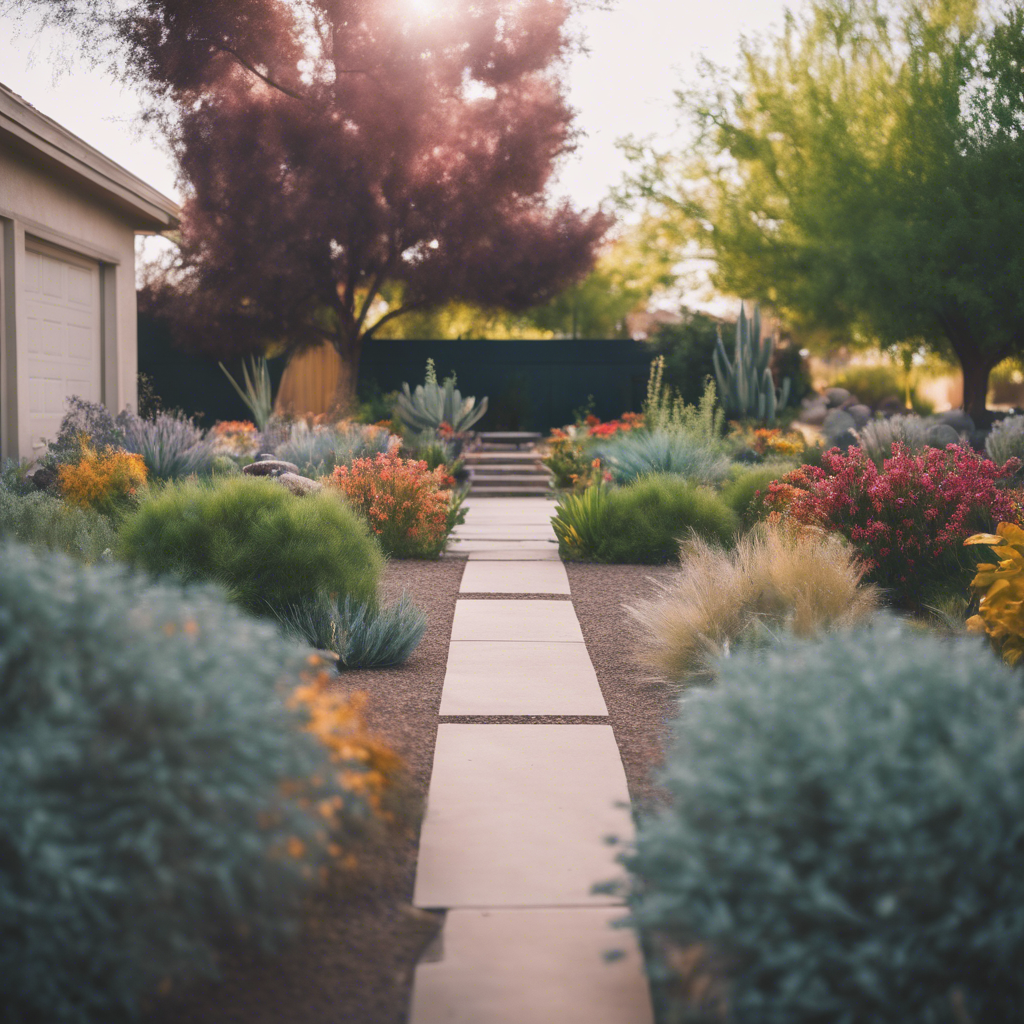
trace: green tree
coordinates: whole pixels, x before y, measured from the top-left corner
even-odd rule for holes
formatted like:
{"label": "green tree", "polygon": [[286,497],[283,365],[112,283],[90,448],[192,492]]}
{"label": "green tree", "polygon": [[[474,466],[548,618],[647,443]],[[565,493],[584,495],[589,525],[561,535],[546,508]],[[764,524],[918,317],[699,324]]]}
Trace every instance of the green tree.
{"label": "green tree", "polygon": [[989,372],[1003,359],[1024,349],[1024,117],[1024,7],[1014,2],[992,17],[980,0],[811,0],[799,15],[787,14],[783,32],[773,40],[741,42],[741,69],[733,76],[708,66],[712,87],[679,95],[680,108],[694,131],[683,151],[663,152],[642,143],[628,144],[636,169],[627,187],[675,225],[681,238],[707,249],[714,257],[713,281],[720,290],[767,302],[795,326],[849,342],[922,343],[937,353],[955,356],[964,373],[964,406],[973,415],[983,415]]}

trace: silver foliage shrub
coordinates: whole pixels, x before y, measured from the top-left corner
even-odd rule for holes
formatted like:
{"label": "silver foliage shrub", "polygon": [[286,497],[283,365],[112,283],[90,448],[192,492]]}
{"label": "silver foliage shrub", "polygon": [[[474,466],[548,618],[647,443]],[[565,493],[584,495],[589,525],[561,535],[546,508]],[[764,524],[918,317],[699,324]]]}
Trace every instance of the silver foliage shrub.
{"label": "silver foliage shrub", "polygon": [[124,448],[142,456],[151,480],[175,480],[194,475],[204,475],[211,472],[215,455],[213,438],[205,438],[202,430],[189,418],[182,414],[160,412],[152,419],[144,419],[132,413],[122,413],[118,419],[124,433]]}
{"label": "silver foliage shrub", "polygon": [[994,424],[986,439],[986,452],[994,463],[1001,466],[1005,464],[1007,460],[1014,457],[1024,461],[1024,416],[1013,416],[1004,419]]}
{"label": "silver foliage shrub", "polygon": [[[0,1016],[4,1021],[103,1024],[134,1018],[163,982],[183,982],[214,970],[216,947],[227,938],[269,945],[297,924],[310,879],[330,855],[317,801],[344,796],[347,828],[358,829],[363,797],[344,787],[324,748],[306,729],[308,717],[288,704],[309,651],[283,638],[277,628],[228,606],[213,589],[152,584],[115,563],[81,568],[63,555],[37,554],[16,544],[0,548]],[[302,856],[285,852],[300,843]],[[313,805],[299,799],[305,788]]]}
{"label": "silver foliage shrub", "polygon": [[635,850],[625,858],[634,878],[633,915],[661,951],[661,975],[671,1007],[667,1020],[711,1020],[742,1024],[937,1024],[1017,1022],[1024,1004],[1024,875],[1020,863],[1024,842],[1024,687],[1020,674],[1004,665],[976,637],[946,640],[884,616],[871,627],[809,643],[787,640],[773,650],[736,654],[720,663],[718,683],[684,696],[663,780],[669,797],[664,809],[641,821]]}
{"label": "silver foliage shrub", "polygon": [[275,454],[279,459],[296,464],[302,474],[313,478],[330,474],[338,466],[351,466],[354,460],[386,453],[398,444],[398,439],[385,428],[358,424],[320,425],[311,427],[303,420],[290,425],[288,438],[276,447]]}

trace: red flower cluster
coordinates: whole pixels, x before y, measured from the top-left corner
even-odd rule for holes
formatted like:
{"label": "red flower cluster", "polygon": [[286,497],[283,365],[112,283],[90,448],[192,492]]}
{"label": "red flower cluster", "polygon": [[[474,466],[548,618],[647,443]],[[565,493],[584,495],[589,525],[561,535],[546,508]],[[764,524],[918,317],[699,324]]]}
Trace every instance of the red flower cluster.
{"label": "red flower cluster", "polygon": [[920,602],[920,584],[959,570],[963,542],[971,534],[991,529],[997,522],[1021,522],[1022,509],[1017,496],[998,483],[1013,476],[1021,463],[1013,458],[1001,467],[965,448],[951,445],[944,450],[929,448],[914,456],[903,445],[894,445],[892,458],[885,460],[881,471],[859,448],[851,447],[845,455],[835,448],[823,456],[823,467],[803,466],[770,485],[765,501],[770,510],[793,521],[842,534],[859,549],[868,578],[891,591],[894,602],[911,608]]}
{"label": "red flower cluster", "polygon": [[594,416],[588,416],[586,421],[591,437],[604,438],[613,436],[619,432],[628,432],[634,429],[641,429],[644,425],[643,415],[639,413],[625,413],[621,418],[603,423]]}
{"label": "red flower cluster", "polygon": [[441,466],[431,472],[424,461],[404,460],[394,452],[354,461],[351,467],[341,466],[334,471],[331,482],[342,490],[349,502],[363,514],[387,554],[399,557],[432,557],[440,553],[450,531],[454,481]]}

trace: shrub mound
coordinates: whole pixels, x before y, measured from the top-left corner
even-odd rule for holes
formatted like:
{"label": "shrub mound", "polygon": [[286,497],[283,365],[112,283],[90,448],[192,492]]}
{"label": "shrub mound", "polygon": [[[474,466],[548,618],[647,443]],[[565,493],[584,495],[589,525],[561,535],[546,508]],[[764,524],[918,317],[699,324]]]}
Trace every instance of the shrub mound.
{"label": "shrub mound", "polygon": [[452,530],[465,517],[461,507],[463,498],[452,490],[454,481],[442,466],[430,471],[426,462],[402,459],[395,451],[368,458],[356,458],[350,466],[338,466],[331,478],[331,484],[341,492],[350,505],[360,512],[387,555],[402,558],[436,558],[443,551]]}
{"label": "shrub mound", "polygon": [[568,559],[615,563],[662,564],[678,557],[680,542],[693,534],[718,544],[729,545],[738,528],[737,517],[718,495],[675,476],[647,476],[629,486],[609,489],[597,484],[578,495],[564,495],[556,509],[552,524],[559,542],[560,555]]}
{"label": "shrub mound", "polygon": [[347,597],[360,604],[375,602],[383,564],[381,552],[357,514],[328,492],[298,498],[272,480],[247,477],[225,478],[213,484],[194,482],[171,483],[142,505],[121,529],[120,552],[130,564],[153,573],[174,573],[187,580],[215,581],[226,587],[235,601],[252,611],[263,614],[302,602],[308,596],[322,592]]}
{"label": "shrub mound", "polygon": [[682,702],[675,743],[664,777],[670,803],[641,824],[635,852],[625,858],[636,879],[632,898],[635,920],[659,942],[676,1013],[701,1009],[694,1019],[746,1024],[955,1024],[960,1021],[1012,1024],[1024,1003],[1024,877],[1019,868],[1024,839],[1024,688],[1019,675],[1003,665],[976,639],[939,640],[884,617],[868,630],[834,634],[814,644],[790,641],[771,652],[749,653],[723,661],[717,686],[690,690]]}
{"label": "shrub mound", "polygon": [[928,448],[915,455],[898,443],[893,446],[893,454],[879,468],[861,449],[851,446],[845,454],[834,448],[822,456],[823,467],[803,466],[770,486],[766,504],[792,521],[841,534],[855,546],[863,558],[868,579],[886,589],[892,602],[900,607],[918,608],[930,589],[949,587],[964,592],[977,559],[964,550],[963,542],[974,533],[991,531],[998,522],[1020,522],[1022,513],[1018,498],[1004,486],[1020,466],[1015,459],[1000,467],[969,450],[953,444],[943,450]]}
{"label": "shrub mound", "polygon": [[734,551],[725,551],[697,538],[683,544],[679,577],[664,586],[661,598],[642,603],[630,611],[647,632],[647,660],[669,679],[682,681],[692,674],[711,671],[718,659],[739,645],[764,645],[786,630],[804,638],[863,623],[877,610],[879,595],[876,587],[861,586],[862,570],[853,551],[840,538],[813,530],[792,530],[760,524],[739,540]]}
{"label": "shrub mound", "polygon": [[0,488],[0,539],[10,539],[70,555],[84,562],[91,563],[116,546],[117,538],[116,530],[109,518],[91,508],[83,508],[41,492],[19,495]]}
{"label": "shrub mound", "polygon": [[132,1017],[161,988],[212,970],[217,943],[242,936],[266,946],[292,926],[310,881],[332,853],[331,837],[344,842],[374,809],[376,758],[337,706],[322,714],[317,679],[302,670],[309,652],[285,640],[275,627],[231,608],[211,590],[150,584],[121,565],[81,567],[64,557],[10,545],[0,550],[0,936],[0,1003],[4,1020],[100,1024]]}
{"label": "shrub mound", "polygon": [[769,514],[769,510],[765,503],[769,486],[793,470],[795,466],[791,463],[768,463],[747,468],[734,467],[731,479],[722,488],[721,495],[726,504],[739,516],[744,526],[749,527]]}

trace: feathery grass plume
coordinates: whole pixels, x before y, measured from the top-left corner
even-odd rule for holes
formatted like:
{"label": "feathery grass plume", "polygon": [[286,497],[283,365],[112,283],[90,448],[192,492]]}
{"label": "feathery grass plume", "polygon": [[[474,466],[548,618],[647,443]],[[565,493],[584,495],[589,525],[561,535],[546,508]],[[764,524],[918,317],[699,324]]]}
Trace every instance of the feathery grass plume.
{"label": "feathery grass plume", "polygon": [[349,595],[340,600],[321,593],[299,604],[286,607],[277,614],[287,634],[320,650],[332,651],[339,656],[339,667],[349,669],[388,667],[403,664],[421,642],[427,625],[426,615],[404,592],[399,600],[386,606],[379,606],[373,603],[354,603]]}
{"label": "feathery grass plume", "polygon": [[863,570],[858,566],[855,552],[838,537],[813,529],[794,529],[760,523],[738,541],[734,550],[725,551],[696,536],[683,543],[679,576],[662,586],[662,596],[629,609],[646,631],[645,659],[668,679],[681,682],[696,673],[706,673],[737,644],[755,644],[785,630],[803,638],[863,623],[878,609],[879,590],[861,584]]}

